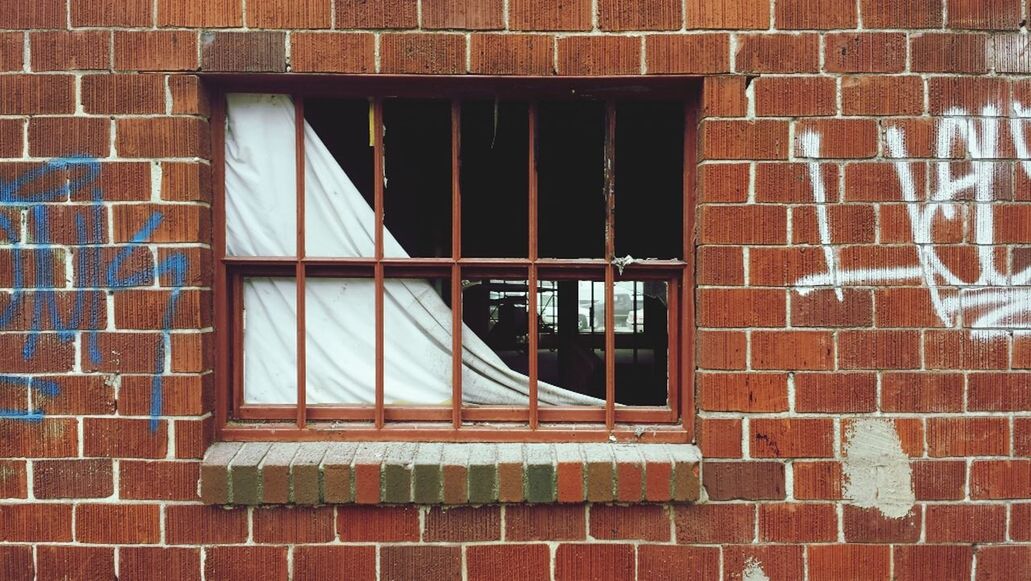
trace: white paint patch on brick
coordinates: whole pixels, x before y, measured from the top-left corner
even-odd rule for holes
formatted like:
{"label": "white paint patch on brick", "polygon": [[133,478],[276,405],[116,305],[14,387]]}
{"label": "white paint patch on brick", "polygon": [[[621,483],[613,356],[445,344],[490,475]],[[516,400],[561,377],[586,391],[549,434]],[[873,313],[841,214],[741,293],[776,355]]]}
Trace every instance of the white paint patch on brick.
{"label": "white paint patch on brick", "polygon": [[742,581],[770,581],[770,577],[765,572],[762,567],[760,562],[755,557],[749,557],[746,561],[745,566],[742,572]]}
{"label": "white paint patch on brick", "polygon": [[911,511],[915,502],[912,480],[912,469],[909,459],[903,450],[898,434],[892,421],[879,419],[858,419],[851,424],[846,435],[845,459],[843,465],[843,497],[849,503],[864,508],[875,508],[886,517],[896,519],[904,517]]}

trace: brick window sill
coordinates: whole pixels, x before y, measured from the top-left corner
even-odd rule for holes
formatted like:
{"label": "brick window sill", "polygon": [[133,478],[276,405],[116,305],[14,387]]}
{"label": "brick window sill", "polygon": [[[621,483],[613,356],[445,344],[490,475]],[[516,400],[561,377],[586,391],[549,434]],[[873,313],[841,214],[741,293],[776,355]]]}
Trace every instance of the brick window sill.
{"label": "brick window sill", "polygon": [[201,468],[200,494],[206,504],[233,505],[293,504],[298,505],[341,504],[409,504],[478,505],[500,503],[585,503],[695,502],[699,499],[701,455],[696,446],[685,444],[566,443],[550,444],[384,443],[290,443],[216,443],[208,450]]}

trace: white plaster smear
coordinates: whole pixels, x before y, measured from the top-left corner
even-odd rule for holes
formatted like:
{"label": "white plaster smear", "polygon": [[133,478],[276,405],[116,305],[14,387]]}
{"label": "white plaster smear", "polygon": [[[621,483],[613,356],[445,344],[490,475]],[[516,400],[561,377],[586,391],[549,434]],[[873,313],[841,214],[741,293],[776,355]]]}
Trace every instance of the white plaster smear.
{"label": "white plaster smear", "polygon": [[846,435],[846,446],[843,467],[843,496],[845,501],[862,508],[875,508],[886,517],[896,519],[904,517],[910,512],[915,503],[910,460],[903,450],[893,421],[878,419],[858,419],[851,425]]}
{"label": "white plaster smear", "polygon": [[[838,249],[831,244],[833,230],[828,216],[822,164],[813,161],[808,163],[808,168],[826,271],[800,278],[795,282],[798,293],[805,295],[820,287],[832,287],[839,301],[843,300],[842,286],[852,284],[865,285],[886,283],[921,284],[928,288],[936,315],[945,327],[969,327],[975,339],[984,340],[1007,336],[1011,330],[1031,327],[1031,267],[1009,274],[1000,272],[996,260],[994,210],[996,175],[994,162],[999,158],[999,143],[1007,124],[1020,169],[1031,177],[1031,154],[1025,133],[1024,118],[1031,115],[1031,110],[1015,102],[1012,106],[1013,117],[1005,120],[996,106],[986,106],[976,118],[961,109],[950,109],[939,121],[935,155],[938,160],[930,163],[936,177],[937,189],[924,198],[918,190],[903,128],[889,127],[886,132],[888,157],[898,160],[893,162],[909,217],[912,241],[917,247],[918,263],[865,269],[844,269],[839,265]],[[933,230],[936,222],[962,219],[963,213],[957,211],[967,198],[973,200],[972,235],[977,252],[978,274],[976,280],[964,280],[947,266],[933,243]],[[808,131],[800,135],[802,156],[818,159],[821,147],[821,135]],[[957,142],[971,162],[971,171],[965,175],[955,175],[952,152]],[[943,297],[942,287],[959,288],[963,291],[956,297]]]}
{"label": "white plaster smear", "polygon": [[760,563],[755,557],[749,557],[746,561],[745,566],[742,572],[742,581],[770,581],[770,577],[767,576]]}

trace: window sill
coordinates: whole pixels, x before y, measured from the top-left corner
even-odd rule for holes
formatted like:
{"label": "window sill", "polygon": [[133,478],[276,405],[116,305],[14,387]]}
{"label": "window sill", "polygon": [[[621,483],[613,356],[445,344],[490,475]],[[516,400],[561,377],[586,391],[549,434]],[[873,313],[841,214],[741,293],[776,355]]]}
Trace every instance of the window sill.
{"label": "window sill", "polygon": [[701,454],[696,446],[685,444],[568,443],[546,444],[394,443],[377,442],[354,443],[299,443],[229,442],[215,444],[208,450],[201,468],[201,497],[206,504],[229,505],[287,504],[304,505],[333,504],[442,504],[449,505],[509,503],[656,502],[693,502],[699,499]]}

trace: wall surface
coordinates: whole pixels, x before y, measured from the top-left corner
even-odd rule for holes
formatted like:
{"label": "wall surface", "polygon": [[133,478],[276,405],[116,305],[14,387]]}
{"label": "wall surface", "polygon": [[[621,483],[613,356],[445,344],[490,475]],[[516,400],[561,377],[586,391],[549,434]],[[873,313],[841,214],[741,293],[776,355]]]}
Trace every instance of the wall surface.
{"label": "wall surface", "polygon": [[[997,579],[1031,579],[1031,68],[1027,0],[0,0],[0,562],[0,578],[245,579],[630,579]],[[693,505],[418,507],[217,508],[200,504],[197,489],[200,460],[212,439],[212,294],[209,106],[197,72],[633,75],[704,74],[697,214],[697,413],[707,502]]]}

